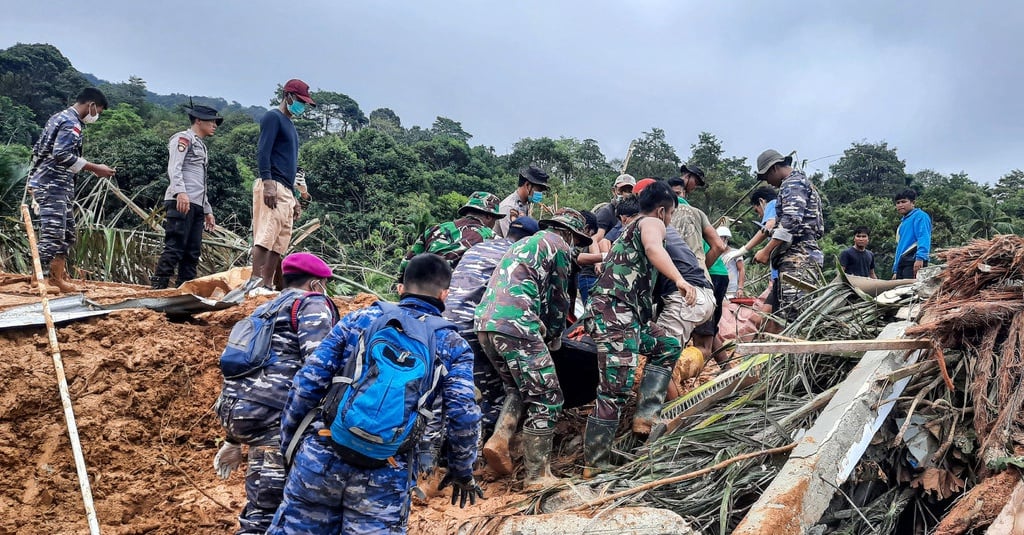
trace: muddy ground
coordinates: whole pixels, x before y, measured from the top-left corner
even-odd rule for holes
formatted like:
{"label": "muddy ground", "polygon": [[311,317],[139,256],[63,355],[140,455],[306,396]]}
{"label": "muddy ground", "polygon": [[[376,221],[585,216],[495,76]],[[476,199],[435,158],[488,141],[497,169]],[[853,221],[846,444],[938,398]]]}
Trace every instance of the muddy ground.
{"label": "muddy ground", "polygon": [[[231,309],[199,315],[189,322],[173,323],[162,314],[146,310],[125,310],[59,327],[58,337],[91,484],[97,516],[104,534],[230,534],[237,528],[236,516],[244,503],[243,471],[237,471],[227,480],[217,479],[211,464],[223,434],[211,408],[219,392],[221,379],[217,361],[231,327],[267,297]],[[0,331],[0,534],[79,534],[89,532],[84,510],[45,328]],[[466,518],[498,511],[523,498],[508,479],[483,483],[489,499],[466,511],[449,506],[443,495],[413,506],[409,527],[412,534],[450,533]],[[101,302],[167,294],[139,286],[77,282],[88,298]],[[0,310],[38,300],[29,289],[27,278],[0,274]],[[374,299],[367,295],[336,301],[343,313],[366,305]]]}

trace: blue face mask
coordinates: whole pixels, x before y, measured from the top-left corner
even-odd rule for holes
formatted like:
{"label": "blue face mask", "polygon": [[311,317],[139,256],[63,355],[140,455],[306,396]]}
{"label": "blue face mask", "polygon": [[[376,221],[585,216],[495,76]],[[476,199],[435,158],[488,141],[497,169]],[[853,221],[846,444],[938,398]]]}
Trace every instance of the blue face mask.
{"label": "blue face mask", "polygon": [[287,106],[288,111],[293,116],[297,117],[303,114],[306,107],[304,103],[296,99],[292,103]]}
{"label": "blue face mask", "polygon": [[530,198],[531,203],[538,203],[542,201],[543,199],[543,193],[541,192],[533,192]]}

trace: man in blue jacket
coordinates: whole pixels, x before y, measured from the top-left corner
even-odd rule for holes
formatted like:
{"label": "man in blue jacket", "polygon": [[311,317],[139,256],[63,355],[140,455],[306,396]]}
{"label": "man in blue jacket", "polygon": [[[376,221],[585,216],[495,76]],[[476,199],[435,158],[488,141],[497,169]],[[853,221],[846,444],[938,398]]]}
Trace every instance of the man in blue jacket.
{"label": "man in blue jacket", "polygon": [[[343,460],[324,432],[323,415],[317,414],[299,446],[289,472],[282,502],[267,535],[322,533],[361,534],[405,534],[413,479],[408,455],[396,455],[380,468],[363,468]],[[435,396],[441,395],[448,442],[448,472],[441,485],[453,485],[452,504],[460,497],[464,507],[467,497],[473,504],[482,493],[472,474],[478,440],[480,412],[475,400],[473,384],[473,354],[467,342],[453,329],[442,329],[434,336],[436,360],[447,372],[427,398],[424,407],[432,407]],[[296,375],[283,414],[281,432],[283,454],[297,432],[304,417],[317,408],[332,385],[332,379],[345,369],[348,360],[353,357],[361,335],[383,312],[378,303],[349,314],[340,321]],[[418,318],[424,315],[440,316],[448,290],[452,272],[447,262],[437,255],[426,253],[413,257],[406,268],[404,281],[399,287],[401,311]]]}
{"label": "man in blue jacket", "polygon": [[902,219],[897,231],[897,244],[895,257],[893,265],[893,279],[915,279],[920,269],[928,265],[931,242],[932,229],[930,216],[922,210],[914,206],[917,194],[913,189],[905,189],[894,196],[894,201],[897,212],[901,215]]}

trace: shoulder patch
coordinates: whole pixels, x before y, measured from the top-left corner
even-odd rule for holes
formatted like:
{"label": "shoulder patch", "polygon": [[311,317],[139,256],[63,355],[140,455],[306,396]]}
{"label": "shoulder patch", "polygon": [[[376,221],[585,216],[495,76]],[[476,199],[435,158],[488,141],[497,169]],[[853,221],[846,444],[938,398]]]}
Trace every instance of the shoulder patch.
{"label": "shoulder patch", "polygon": [[185,152],[189,146],[191,142],[188,138],[184,136],[180,136],[178,139],[177,148],[178,152]]}
{"label": "shoulder patch", "polygon": [[520,214],[519,210],[515,209],[510,209],[510,210],[508,215],[509,221],[512,221],[519,218]]}
{"label": "shoulder patch", "polygon": [[77,125],[73,127],[72,130],[75,135],[81,135],[81,126]]}

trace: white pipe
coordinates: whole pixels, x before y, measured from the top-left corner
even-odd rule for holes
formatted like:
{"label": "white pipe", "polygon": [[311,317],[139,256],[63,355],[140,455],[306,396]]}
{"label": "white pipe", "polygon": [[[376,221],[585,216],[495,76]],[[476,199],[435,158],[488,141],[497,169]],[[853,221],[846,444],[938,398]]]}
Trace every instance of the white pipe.
{"label": "white pipe", "polygon": [[34,274],[42,300],[42,309],[48,332],[48,336],[61,399],[76,467],[89,527],[90,535],[100,535],[100,530],[93,502],[87,470],[81,447],[75,418],[65,375],[54,323],[50,310],[46,285],[43,279],[36,238],[27,204],[21,204],[22,216],[25,224],[33,259]]}

